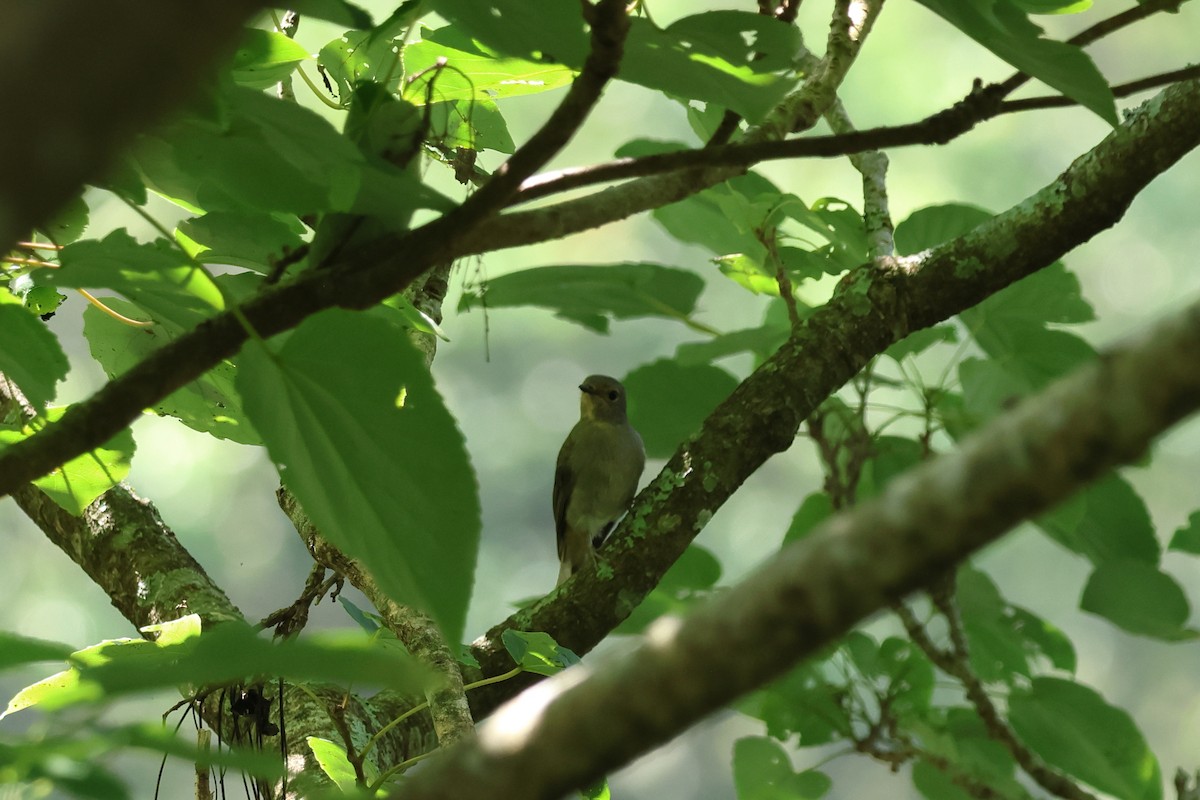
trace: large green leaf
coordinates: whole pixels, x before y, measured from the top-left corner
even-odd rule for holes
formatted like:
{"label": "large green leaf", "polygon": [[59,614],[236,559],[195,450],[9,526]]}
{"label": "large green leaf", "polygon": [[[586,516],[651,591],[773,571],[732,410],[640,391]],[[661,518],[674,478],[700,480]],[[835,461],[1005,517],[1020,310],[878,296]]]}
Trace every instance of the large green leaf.
{"label": "large green leaf", "polygon": [[425,40],[407,46],[403,52],[404,72],[413,79],[405,88],[404,97],[414,104],[424,105],[427,97],[434,101],[500,99],[506,97],[537,93],[569,85],[574,78],[575,72],[562,64],[540,62],[513,57],[493,55],[470,47],[469,41],[456,47],[447,42],[448,37],[438,35],[439,31],[424,33]]}
{"label": "large green leaf", "polygon": [[27,637],[5,631],[0,631],[0,670],[35,662],[64,660],[73,652],[74,648],[65,644]]}
{"label": "large green leaf", "polygon": [[270,273],[274,261],[301,246],[304,227],[293,215],[285,219],[260,212],[223,212],[217,211],[182,221],[176,229],[176,238],[191,256],[205,263],[239,266],[264,274]]}
{"label": "large green leaf", "polygon": [[360,559],[388,595],[434,616],[451,644],[460,640],[472,584],[480,529],[480,511],[475,482],[460,432],[437,392],[427,368],[402,329],[378,317],[331,309],[307,320],[286,338],[282,346],[254,343],[242,353],[236,382],[250,419],[263,438],[282,478],[324,536],[351,556]]}
{"label": "large green leaf", "polygon": [[1013,727],[1024,742],[1045,761],[1103,792],[1124,800],[1159,800],[1162,796],[1161,774],[1158,762],[1128,713],[1109,704],[1093,690],[1080,684],[1056,678],[1040,677],[1034,679],[1027,690],[1014,691],[1009,698],[1009,718]]}
{"label": "large green leaf", "polygon": [[234,55],[232,66],[232,77],[238,84],[261,89],[272,85],[288,77],[299,62],[307,60],[310,56],[307,50],[297,42],[281,33],[254,28],[248,28],[243,31],[242,39]]}
{"label": "large green leaf", "polygon": [[967,204],[950,203],[925,207],[915,211],[897,225],[894,234],[896,248],[898,255],[911,255],[944,243],[961,235],[992,218],[993,214],[979,207]]}
{"label": "large green leaf", "polygon": [[65,378],[69,369],[67,358],[57,338],[37,316],[24,306],[23,302],[4,287],[0,287],[0,343],[0,373],[16,384],[28,400],[40,411],[56,396],[56,384]]}
{"label": "large green leaf", "polygon": [[52,710],[80,704],[99,704],[120,696],[186,685],[210,686],[267,676],[310,681],[320,680],[391,688],[405,692],[422,691],[433,683],[428,669],[397,648],[382,647],[360,632],[328,632],[280,641],[270,640],[247,624],[232,621],[199,633],[199,619],[193,615],[172,623],[188,623],[165,629],[158,642],[130,638],[102,642],[72,653],[68,658],[69,668],[23,689],[10,700],[5,715],[34,706]]}
{"label": "large green leaf", "polygon": [[507,629],[502,634],[502,640],[506,649],[520,668],[525,671],[546,676],[552,675],[580,662],[579,656],[569,649],[558,644],[549,634],[542,632],[530,632]]}
{"label": "large green leaf", "polygon": [[626,263],[609,265],[576,265],[541,267],[508,274],[489,280],[481,290],[464,292],[458,309],[465,310],[477,305],[495,308],[530,305],[553,309],[556,315],[601,332],[607,332],[610,320],[651,316],[687,320],[695,308],[695,302],[704,287],[703,278],[689,271],[648,263]]}
{"label": "large green leaf", "polygon": [[1067,548],[1084,556],[1098,567],[1110,560],[1132,559],[1151,566],[1158,563],[1160,548],[1149,513],[1143,500],[1125,479],[1113,473],[1070,498],[1037,520],[1037,525],[1052,538]]}
{"label": "large green leaf", "polygon": [[[236,361],[224,360],[198,378],[172,393],[154,406],[152,410],[159,414],[174,417],[195,430],[244,444],[262,444],[261,440],[242,410],[242,400],[234,385]],[[181,334],[185,329],[167,322],[148,328],[132,327],[115,319],[92,306],[83,311],[84,331],[92,355],[111,379],[121,375],[155,350],[165,345]],[[126,316],[138,317],[139,309],[132,304],[116,299],[107,299],[107,305]]]}
{"label": "large green leaf", "polygon": [[451,201],[425,185],[413,174],[383,162],[368,160],[354,143],[315,113],[296,104],[270,98],[263,93],[243,88],[230,88],[220,95],[216,118],[185,114],[157,133],[143,136],[135,150],[135,158],[150,187],[191,210],[283,212],[299,215],[328,211],[349,212],[386,217],[400,216],[420,207],[446,209]]}
{"label": "large green leaf", "polygon": [[[135,446],[131,431],[126,429],[98,448],[76,457],[33,483],[56,503],[73,515],[79,516],[92,501],[121,481],[128,473]],[[47,421],[52,424],[63,416],[68,407],[49,408],[37,422],[20,426],[0,426],[0,448],[32,436]]]}
{"label": "large green leaf", "polygon": [[357,26],[359,30],[346,31],[343,35],[327,43],[318,53],[318,61],[325,79],[333,83],[338,98],[344,104],[350,103],[355,87],[364,83],[376,83],[391,91],[399,90],[403,76],[403,70],[399,55],[406,34],[421,12],[420,4],[409,0],[396,8],[388,18],[376,26]]}
{"label": "large green leaf", "polygon": [[825,795],[832,786],[832,780],[825,774],[816,770],[808,770],[797,774],[786,751],[778,741],[765,737],[744,737],[734,742],[733,755],[733,778],[739,800],[815,800]]}
{"label": "large green leaf", "polygon": [[35,277],[39,283],[61,288],[110,289],[119,292],[144,310],[132,316],[143,318],[148,314],[157,322],[176,326],[180,329],[189,329],[226,307],[224,298],[210,275],[176,247],[163,240],[139,244],[122,228],[109,234],[102,240],[83,240],[67,246],[60,253],[61,269],[43,271]]}
{"label": "large green leaf", "polygon": [[1115,127],[1119,122],[1113,95],[1106,81],[1088,55],[1076,46],[1043,38],[1041,29],[1028,19],[1024,10],[1010,0],[917,0],[1012,66],[1038,79],[1089,109]]}
{"label": "large green leaf", "polygon": [[738,385],[737,379],[724,370],[711,365],[683,366],[670,359],[661,359],[636,369],[624,378],[629,400],[629,418],[643,439],[647,455],[652,458],[668,458],[686,438],[698,432],[703,421]]}
{"label": "large green leaf", "polygon": [[968,640],[971,666],[979,677],[986,682],[1003,682],[1011,685],[1034,674],[1034,667],[1042,667],[1041,658],[1057,669],[1073,671],[1076,665],[1075,651],[1071,641],[1058,629],[1024,609],[1009,604],[1001,595],[998,588],[987,574],[969,567],[959,569],[956,585],[956,596]]}
{"label": "large green leaf", "polygon": [[1198,636],[1197,631],[1184,628],[1190,612],[1187,596],[1176,581],[1153,565],[1133,559],[1112,559],[1098,565],[1089,578],[1081,599],[1080,608],[1106,618],[1115,624],[1132,633],[1169,640],[1189,639]]}
{"label": "large green leaf", "polygon": [[[773,74],[772,70],[790,71],[800,36],[791,26],[749,12],[725,11],[684,17],[664,30],[642,17],[631,18],[618,75],[619,79],[682,97],[713,103],[734,110],[752,122],[764,116],[794,84],[794,78]],[[487,47],[507,55],[580,69],[588,53],[588,40],[578,6],[556,0],[436,0],[432,8]]]}

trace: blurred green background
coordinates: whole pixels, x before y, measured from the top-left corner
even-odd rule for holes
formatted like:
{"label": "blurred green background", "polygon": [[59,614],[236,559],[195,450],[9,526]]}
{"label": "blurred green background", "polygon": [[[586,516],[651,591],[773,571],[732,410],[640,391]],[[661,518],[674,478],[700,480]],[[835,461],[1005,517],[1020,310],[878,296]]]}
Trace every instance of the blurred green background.
{"label": "blurred green background", "polygon": [[[443,327],[448,335],[434,362],[434,377],[462,426],[479,480],[484,519],[482,547],[467,631],[471,639],[511,612],[514,602],[551,589],[557,572],[549,500],[556,449],[578,415],[576,384],[590,372],[621,376],[699,337],[681,325],[655,320],[614,323],[611,335],[601,336],[537,310],[456,313],[461,288],[514,270],[550,264],[652,261],[694,270],[709,280],[698,319],[723,331],[758,324],[766,304],[720,276],[706,251],[680,245],[643,217],[556,242],[467,260],[455,266]],[[128,484],[156,504],[168,525],[252,620],[294,600],[309,569],[307,554],[273,499],[277,478],[262,452],[198,434],[173,421],[146,416],[133,427],[138,447]],[[1172,645],[1132,637],[1076,609],[1089,564],[1031,531],[1018,530],[979,558],[1008,597],[1065,629],[1079,650],[1079,678],[1134,715],[1160,759],[1165,776],[1200,765],[1200,676],[1197,643]],[[1200,290],[1200,154],[1193,153],[1139,196],[1122,223],[1067,256],[1099,318],[1083,330],[1100,347],[1195,299]],[[958,201],[1002,211],[1038,189],[1106,134],[1106,124],[1085,110],[1068,109],[1003,116],[944,146],[890,152],[890,200],[895,221],[926,205]],[[968,92],[973,79],[1003,80],[1012,70],[916,3],[896,0],[888,4],[840,95],[858,127],[911,122],[948,106]],[[0,503],[0,628],[81,646],[106,638],[137,635],[97,588],[7,500]],[[697,540],[720,557],[728,585],[775,551],[801,498],[820,487],[822,476],[810,443],[801,437],[790,451],[773,459],[723,507]],[[759,723],[726,711],[612,777],[614,796],[625,798],[731,798],[730,745],[737,736],[762,733]],[[618,146],[635,136],[695,142],[680,107],[638,86],[611,85],[587,126],[551,167],[607,161]],[[1200,3],[1189,3],[1178,15],[1160,15],[1089,50],[1112,83],[1176,68],[1197,59]],[[1200,425],[1192,420],[1162,440],[1148,465],[1125,472],[1146,500],[1163,542],[1200,503]],[[861,207],[860,178],[845,159],[769,163],[760,171],[807,202],[829,195]],[[85,398],[104,380],[79,332],[83,299],[73,295],[50,323],[70,353],[73,371],[59,398],[63,403]],[[884,792],[900,797],[913,793],[908,780],[861,758],[845,757],[824,766],[835,779],[834,797]],[[518,144],[540,125],[562,91],[507,100],[500,107]],[[91,194],[91,236],[117,226],[149,239],[154,232],[124,207]],[[1087,14],[1036,19],[1060,38],[1132,4],[1102,3]],[[808,0],[800,21],[810,47],[820,52],[831,4]],[[146,756],[121,759],[136,796],[150,796],[158,764]],[[1200,566],[1188,556],[1168,553],[1163,564],[1200,603]],[[303,20],[297,40],[314,52],[341,32],[331,25]],[[700,9],[684,0],[656,0],[649,5],[659,25]],[[167,696],[113,711],[120,718],[154,717],[175,701]],[[325,602],[314,611],[316,626],[352,626],[342,610]],[[7,694],[46,673],[29,670],[4,675],[0,688]],[[167,225],[181,216],[178,209],[155,199],[149,210]],[[191,786],[187,770],[171,769],[168,797]],[[450,194],[456,186],[442,167],[430,164],[429,179]],[[835,751],[804,751],[795,762],[808,767]],[[40,721],[20,714],[0,725],[9,732]],[[300,101],[337,120],[296,81]],[[937,375],[946,353],[921,361],[926,376]],[[751,365],[734,358],[721,364],[742,377]],[[619,639],[606,643],[590,660],[629,645]],[[364,3],[379,19],[391,10],[384,2]],[[879,633],[897,628],[884,618],[871,625]],[[1017,96],[1047,93],[1036,81]],[[642,483],[654,475],[661,462],[650,462]],[[496,154],[484,154],[483,167],[496,167]],[[654,404],[654,397],[634,397],[633,404]],[[744,1],[712,7],[750,8]]]}

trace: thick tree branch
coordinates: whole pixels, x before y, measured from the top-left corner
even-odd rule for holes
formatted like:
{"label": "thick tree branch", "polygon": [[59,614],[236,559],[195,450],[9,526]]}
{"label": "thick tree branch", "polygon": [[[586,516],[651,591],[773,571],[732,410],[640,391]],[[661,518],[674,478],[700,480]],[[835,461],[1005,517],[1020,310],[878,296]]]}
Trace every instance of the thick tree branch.
{"label": "thick tree branch", "polygon": [[[6,3],[0,33],[0,105],[9,117],[0,154],[0,253],[9,253],[16,241],[78,194],[83,182],[101,177],[115,152],[136,132],[184,101],[223,53],[231,51],[243,23],[263,4],[249,0],[215,0],[205,3],[201,14],[190,4],[173,3],[133,4],[81,3],[70,0],[41,0],[29,3]],[[37,120],[35,125],[15,121],[23,108]]]}
{"label": "thick tree branch", "polygon": [[1112,467],[1138,459],[1158,435],[1200,407],[1200,303],[1148,329],[1140,338],[1109,350],[1096,361],[1025,401],[964,442],[959,451],[925,464],[893,482],[880,498],[828,520],[806,538],[789,546],[736,587],[714,598],[683,621],[666,617],[651,628],[639,648],[591,672],[585,665],[553,678],[498,711],[474,739],[437,758],[392,796],[406,799],[485,795],[491,798],[554,798],[636,758],[744,693],[777,676],[800,659],[812,655],[870,615],[924,585],[1019,522],[1048,509]]}
{"label": "thick tree branch", "polygon": [[[1128,120],[1088,153],[1076,160],[1059,178],[1017,206],[959,238],[917,256],[882,265],[866,266],[846,277],[831,300],[808,317],[793,336],[721,404],[635,501],[631,514],[606,544],[605,555],[614,575],[602,580],[590,571],[576,576],[569,586],[512,616],[474,644],[484,675],[498,674],[511,667],[499,637],[506,628],[546,631],[575,652],[586,653],[634,609],[736,489],[772,455],[789,447],[799,426],[825,398],[860,371],[869,360],[912,331],[938,323],[1050,263],[1119,220],[1130,203],[1151,179],[1200,144],[1200,81],[1171,87],[1130,115]],[[477,718],[512,690],[507,686],[471,695]]]}

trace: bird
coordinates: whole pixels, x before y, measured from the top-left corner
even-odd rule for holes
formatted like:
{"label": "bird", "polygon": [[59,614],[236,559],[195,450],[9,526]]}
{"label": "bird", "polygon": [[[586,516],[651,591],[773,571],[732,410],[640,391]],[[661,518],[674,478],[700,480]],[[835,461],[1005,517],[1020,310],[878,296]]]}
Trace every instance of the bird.
{"label": "bird", "polygon": [[596,561],[595,551],[631,504],[645,464],[645,452],[641,437],[628,421],[625,387],[617,380],[606,375],[590,375],[580,385],[580,418],[564,440],[557,458],[552,501],[560,569],[556,587],[573,575]]}

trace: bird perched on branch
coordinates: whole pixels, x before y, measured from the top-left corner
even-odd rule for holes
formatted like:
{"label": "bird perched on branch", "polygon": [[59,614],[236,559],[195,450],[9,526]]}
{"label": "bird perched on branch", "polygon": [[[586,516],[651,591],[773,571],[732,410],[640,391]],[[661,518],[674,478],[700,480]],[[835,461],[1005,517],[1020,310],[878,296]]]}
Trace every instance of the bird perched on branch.
{"label": "bird perched on branch", "polygon": [[584,567],[595,563],[595,551],[631,503],[646,461],[642,439],[626,418],[626,390],[615,378],[592,374],[581,383],[580,419],[568,435],[558,455],[553,492],[553,504],[560,569],[557,586]]}

